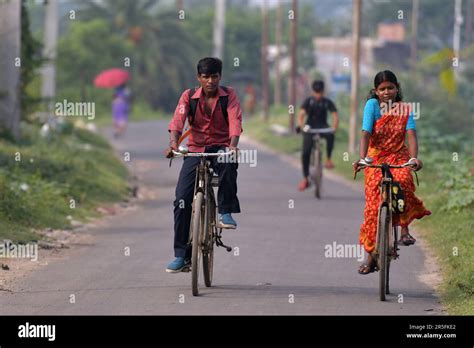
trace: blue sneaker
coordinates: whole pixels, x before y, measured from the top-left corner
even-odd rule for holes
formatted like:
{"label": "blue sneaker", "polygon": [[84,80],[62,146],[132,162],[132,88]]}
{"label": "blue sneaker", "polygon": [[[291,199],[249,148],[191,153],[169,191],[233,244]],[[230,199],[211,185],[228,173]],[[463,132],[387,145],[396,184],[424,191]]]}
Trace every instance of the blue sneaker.
{"label": "blue sneaker", "polygon": [[232,217],[230,213],[226,213],[222,214],[219,214],[219,228],[228,229],[236,229],[237,225],[237,224],[233,218]]}
{"label": "blue sneaker", "polygon": [[183,257],[176,257],[173,261],[169,263],[166,269],[166,272],[171,273],[175,273],[182,272],[186,269],[190,267],[190,260],[187,260]]}

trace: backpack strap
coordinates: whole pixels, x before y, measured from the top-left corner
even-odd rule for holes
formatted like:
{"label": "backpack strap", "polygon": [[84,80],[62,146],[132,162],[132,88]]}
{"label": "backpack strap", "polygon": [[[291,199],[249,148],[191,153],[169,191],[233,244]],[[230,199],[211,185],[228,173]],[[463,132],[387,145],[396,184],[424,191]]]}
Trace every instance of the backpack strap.
{"label": "backpack strap", "polygon": [[[188,93],[189,99],[189,104],[188,121],[190,126],[192,126],[196,113],[198,101],[200,100],[196,99],[192,99],[192,97],[198,88],[194,87],[195,88],[190,88]],[[227,124],[228,124],[228,113],[227,109],[228,105],[228,95],[224,96],[219,96],[219,101],[224,118]],[[227,93],[228,93],[228,89],[224,86],[219,86]]]}
{"label": "backpack strap", "polygon": [[[221,107],[222,112],[225,120],[227,124],[229,123],[228,118],[228,113],[227,109],[228,105],[228,95],[224,96],[219,97],[219,100]],[[227,87],[223,86],[220,87],[223,89],[227,94],[228,92],[228,91]]]}
{"label": "backpack strap", "polygon": [[189,104],[188,121],[190,126],[192,126],[196,112],[197,106],[199,100],[193,99],[192,98],[197,89],[195,86],[194,88],[190,88],[188,93],[189,99]]}

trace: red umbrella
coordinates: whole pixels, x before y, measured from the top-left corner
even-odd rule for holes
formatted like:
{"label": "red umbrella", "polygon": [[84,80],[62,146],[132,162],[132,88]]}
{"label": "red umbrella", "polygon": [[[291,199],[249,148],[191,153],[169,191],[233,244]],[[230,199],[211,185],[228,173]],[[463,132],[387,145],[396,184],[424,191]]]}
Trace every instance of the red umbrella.
{"label": "red umbrella", "polygon": [[128,81],[130,76],[128,71],[122,69],[115,68],[109,69],[102,72],[95,77],[94,84],[96,87],[103,88],[114,88],[124,84],[124,83]]}

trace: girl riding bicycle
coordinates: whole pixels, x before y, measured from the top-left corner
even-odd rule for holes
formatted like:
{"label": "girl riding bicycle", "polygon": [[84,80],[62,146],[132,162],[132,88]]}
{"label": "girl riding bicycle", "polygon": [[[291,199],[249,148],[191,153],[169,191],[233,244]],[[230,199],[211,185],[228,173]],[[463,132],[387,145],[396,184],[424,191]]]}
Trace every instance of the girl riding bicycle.
{"label": "girl riding bicycle", "polygon": [[[402,103],[402,94],[400,86],[394,73],[386,70],[378,73],[374,79],[374,87],[371,91],[364,109],[362,132],[359,151],[361,160],[367,157],[372,159],[374,164],[388,163],[394,165],[400,165],[410,161],[415,164],[414,169],[404,168],[392,169],[394,180],[400,183],[405,196],[405,208],[403,214],[393,215],[393,224],[401,227],[401,236],[399,244],[408,246],[414,244],[416,240],[410,235],[408,226],[414,219],[418,219],[431,214],[424,206],[422,201],[415,196],[415,187],[411,170],[418,171],[424,166],[418,158],[418,147],[414,117],[408,104]],[[376,271],[376,263],[371,254],[375,249],[377,229],[378,209],[380,202],[380,191],[381,171],[375,168],[366,168],[364,172],[365,180],[365,201],[364,220],[361,226],[359,240],[368,254],[367,261],[359,267],[359,274],[367,274]],[[358,171],[359,161],[353,163],[354,170]],[[408,147],[404,142],[408,134]]]}

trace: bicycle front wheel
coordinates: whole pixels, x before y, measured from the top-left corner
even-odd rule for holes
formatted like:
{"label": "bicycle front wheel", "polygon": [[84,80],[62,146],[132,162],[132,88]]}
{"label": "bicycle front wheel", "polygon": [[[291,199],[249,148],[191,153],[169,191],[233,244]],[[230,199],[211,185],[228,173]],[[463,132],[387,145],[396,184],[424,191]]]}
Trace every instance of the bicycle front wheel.
{"label": "bicycle front wheel", "polygon": [[212,284],[213,267],[214,253],[213,245],[214,247],[214,230],[216,227],[216,208],[215,204],[214,195],[209,195],[210,197],[208,203],[205,208],[205,215],[204,232],[203,255],[203,266],[204,282],[206,287],[210,287]]}
{"label": "bicycle front wheel", "polygon": [[386,297],[388,280],[388,266],[389,241],[390,223],[389,208],[385,205],[379,209],[378,244],[379,284],[379,293],[381,301],[385,301]]}
{"label": "bicycle front wheel", "polygon": [[194,210],[192,218],[192,257],[191,261],[192,277],[192,292],[193,296],[198,296],[199,292],[198,286],[199,268],[199,262],[201,251],[201,240],[202,230],[204,222],[202,218],[203,213],[202,205],[204,197],[202,192],[198,192],[195,197],[194,202]]}
{"label": "bicycle front wheel", "polygon": [[314,167],[315,165],[314,174],[314,181],[313,179],[315,186],[315,197],[319,199],[321,198],[322,178],[322,158],[321,153],[319,149],[314,150]]}

